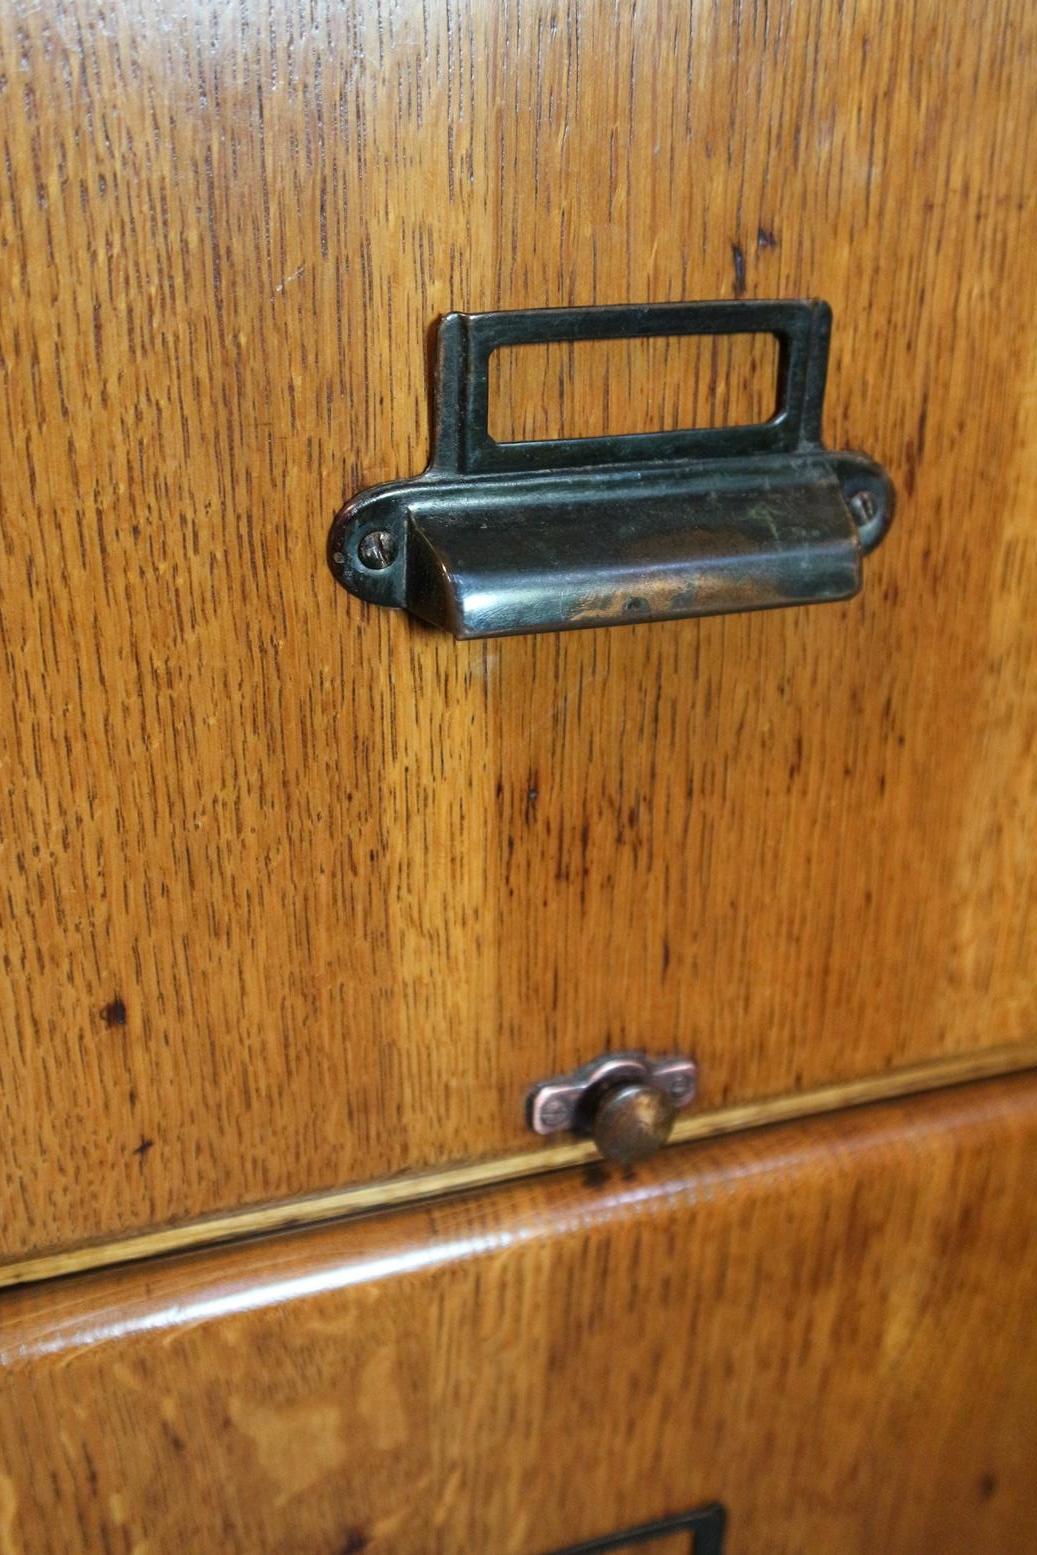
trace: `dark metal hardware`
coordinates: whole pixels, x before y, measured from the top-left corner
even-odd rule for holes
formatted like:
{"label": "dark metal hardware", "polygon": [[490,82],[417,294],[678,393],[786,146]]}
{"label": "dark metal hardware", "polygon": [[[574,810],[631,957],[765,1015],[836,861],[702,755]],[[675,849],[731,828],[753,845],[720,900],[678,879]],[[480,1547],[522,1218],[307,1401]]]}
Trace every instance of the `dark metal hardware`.
{"label": "dark metal hardware", "polygon": [[693,1060],[678,1055],[654,1059],[641,1051],[605,1054],[569,1074],[533,1085],[527,1097],[527,1119],[530,1129],[543,1135],[567,1130],[592,1136],[604,1157],[629,1162],[644,1157],[667,1143],[677,1111],[692,1103],[697,1090],[697,1066]]}
{"label": "dark metal hardware", "polygon": [[603,1538],[569,1546],[554,1555],[601,1555],[601,1552],[620,1551],[662,1539],[670,1535],[684,1531],[689,1532],[689,1555],[718,1555],[722,1555],[727,1513],[722,1505],[714,1503],[691,1512],[645,1524]]}
{"label": "dark metal hardware", "polygon": [[[668,619],[848,599],[861,587],[861,557],[879,544],[893,516],[893,488],[883,469],[862,454],[829,452],[821,445],[821,419],[831,320],[826,302],[743,301],[446,315],[440,323],[434,456],[423,476],[363,491],[335,519],[328,544],[331,571],[349,591],[371,603],[400,607],[463,638]],[[767,423],[620,436],[498,443],[488,433],[488,365],[495,348],[520,344],[665,335],[715,335],[773,333],[780,343],[779,408]]]}

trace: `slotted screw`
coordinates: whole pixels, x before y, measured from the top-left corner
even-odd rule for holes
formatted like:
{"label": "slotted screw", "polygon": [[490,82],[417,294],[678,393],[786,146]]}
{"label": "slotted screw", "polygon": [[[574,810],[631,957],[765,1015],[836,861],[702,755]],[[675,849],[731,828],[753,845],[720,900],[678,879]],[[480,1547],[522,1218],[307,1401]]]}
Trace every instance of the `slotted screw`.
{"label": "slotted screw", "polygon": [[360,562],[366,567],[372,570],[383,570],[391,565],[396,557],[398,548],[395,537],[388,530],[371,530],[363,536],[359,542],[357,552]]}

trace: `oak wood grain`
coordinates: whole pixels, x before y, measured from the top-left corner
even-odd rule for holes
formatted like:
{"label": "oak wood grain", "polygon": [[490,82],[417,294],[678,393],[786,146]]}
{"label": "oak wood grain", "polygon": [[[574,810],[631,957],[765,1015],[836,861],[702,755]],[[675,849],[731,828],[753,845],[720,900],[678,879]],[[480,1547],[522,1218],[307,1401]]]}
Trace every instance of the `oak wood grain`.
{"label": "oak wood grain", "polygon": [[652,337],[634,340],[560,342],[499,348],[489,356],[488,431],[498,441],[637,433],[649,423],[653,430],[670,430],[684,427],[751,424],[768,421],[778,409],[779,356],[776,339],[766,334],[706,337]]}
{"label": "oak wood grain", "polygon": [[[14,0],[0,12],[0,544],[0,865],[3,871],[0,1008],[0,1237],[7,1256],[521,1148],[524,1087],[615,1044],[687,1049],[700,1059],[705,1109],[859,1078],[1037,1035],[1034,973],[1034,333],[1031,315],[1035,10],[1017,0],[641,4],[247,0],[98,6],[93,0]],[[332,513],[359,486],[421,469],[428,449],[426,334],[443,310],[744,295],[828,297],[836,316],[826,435],[882,459],[901,488],[898,526],[869,567],[865,597],[843,608],[459,646],[346,597],[322,560]],[[565,408],[601,420],[609,387],[574,377]],[[665,373],[645,386],[645,428],[669,415],[675,390]]]}
{"label": "oak wood grain", "polygon": [[1030,1555],[1037,1500],[1032,1426],[1037,1384],[1037,1236],[1037,1080],[1000,1081],[673,1151],[630,1176],[600,1168],[230,1250],[9,1293],[0,1307],[0,1542],[6,1555],[146,1549],[153,1555],[199,1550],[286,1555],[534,1555],[718,1498],[729,1508],[729,1555],[971,1554]]}

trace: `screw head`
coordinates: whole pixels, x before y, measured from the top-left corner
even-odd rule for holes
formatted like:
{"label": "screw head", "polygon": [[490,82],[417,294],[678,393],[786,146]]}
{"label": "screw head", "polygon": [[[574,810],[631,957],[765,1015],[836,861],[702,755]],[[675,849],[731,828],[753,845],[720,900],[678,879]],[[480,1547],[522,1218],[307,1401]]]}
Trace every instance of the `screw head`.
{"label": "screw head", "polygon": [[569,1110],[565,1102],[559,1097],[546,1099],[540,1110],[540,1117],[543,1124],[550,1128],[559,1128],[569,1121]]}
{"label": "screw head", "polygon": [[396,558],[398,547],[396,539],[389,530],[375,529],[369,531],[361,537],[357,549],[358,558],[363,565],[372,570],[383,570],[390,566]]}
{"label": "screw head", "polygon": [[865,488],[851,494],[848,499],[848,505],[857,523],[863,526],[874,520],[878,511],[878,503],[874,494]]}

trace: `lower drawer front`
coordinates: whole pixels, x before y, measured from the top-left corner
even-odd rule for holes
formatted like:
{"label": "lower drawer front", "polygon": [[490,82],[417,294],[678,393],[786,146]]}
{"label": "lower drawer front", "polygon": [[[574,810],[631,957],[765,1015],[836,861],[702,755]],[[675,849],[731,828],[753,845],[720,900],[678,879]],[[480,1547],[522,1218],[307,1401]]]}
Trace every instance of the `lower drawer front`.
{"label": "lower drawer front", "polygon": [[0,1305],[4,1374],[0,1384],[0,1548],[5,1552],[304,1552],[308,1555],[540,1555],[717,1501],[727,1510],[696,1531],[661,1531],[645,1552],[722,1549],[725,1555],[941,1555],[983,1549],[1032,1554],[1037,1499],[1033,1430],[1037,1397],[1037,1080],[1020,1077],[672,1151],[631,1175],[591,1169],[406,1212],[10,1294]]}

